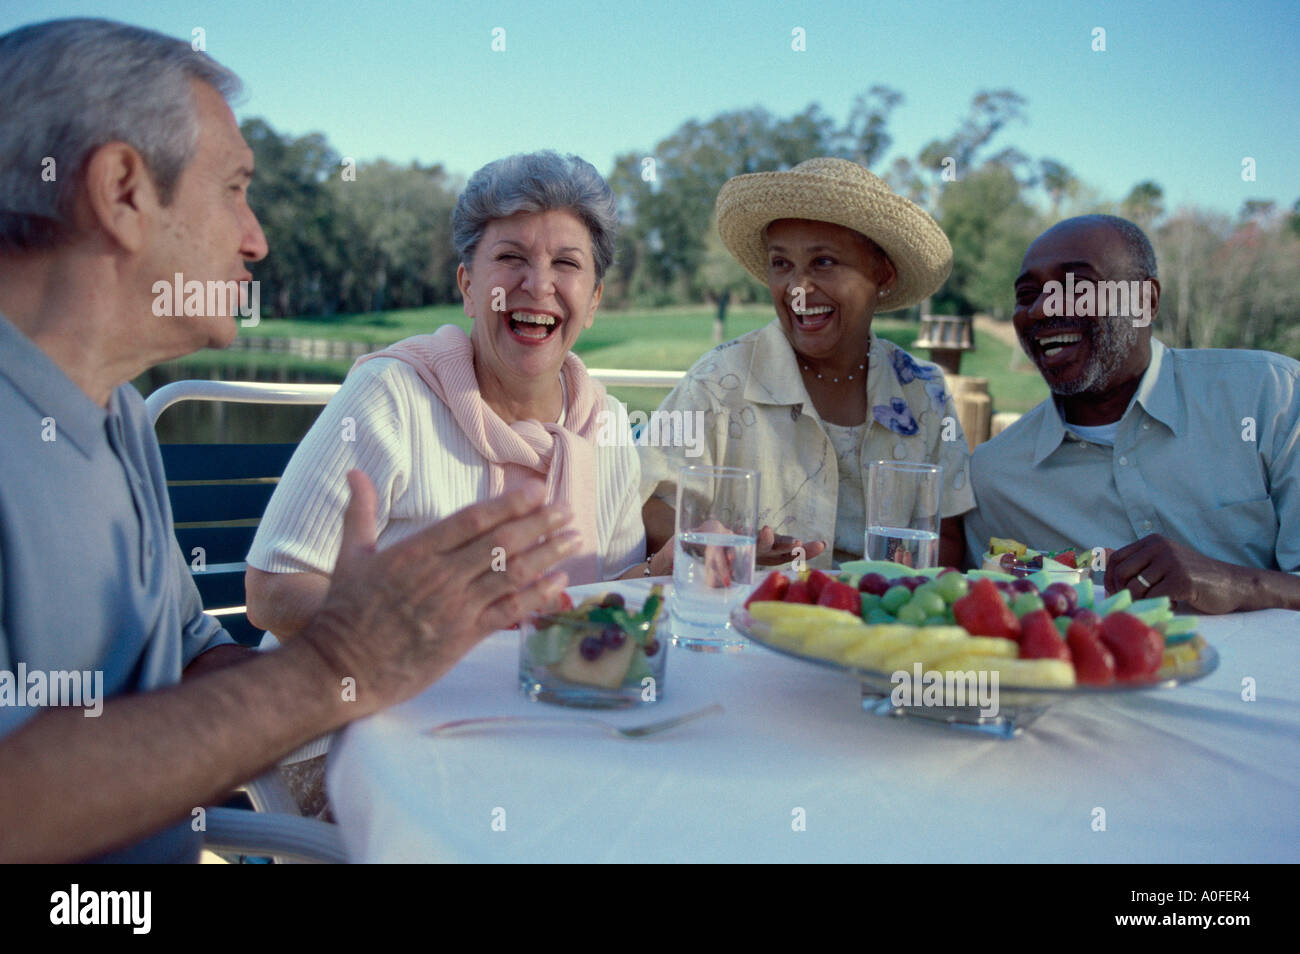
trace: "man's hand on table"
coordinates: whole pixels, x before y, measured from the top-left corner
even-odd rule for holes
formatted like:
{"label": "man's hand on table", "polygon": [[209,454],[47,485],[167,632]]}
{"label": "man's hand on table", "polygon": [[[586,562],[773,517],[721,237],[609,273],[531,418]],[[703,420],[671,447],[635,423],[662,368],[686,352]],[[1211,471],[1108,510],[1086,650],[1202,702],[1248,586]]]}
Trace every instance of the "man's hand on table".
{"label": "man's hand on table", "polygon": [[355,678],[357,717],[408,698],[438,679],[488,633],[516,624],[528,614],[554,604],[567,582],[564,572],[550,570],[578,549],[578,534],[566,528],[572,518],[567,507],[543,506],[540,486],[471,506],[427,529],[380,551],[375,549],[375,491],[369,479],[358,470],[348,474],[352,497],[344,517],[343,539],[328,594],[321,609],[300,638],[317,652],[335,678]]}
{"label": "man's hand on table", "polygon": [[1109,554],[1105,576],[1106,590],[1112,593],[1127,587],[1136,599],[1165,596],[1201,613],[1214,614],[1271,608],[1300,608],[1300,580],[1285,573],[1239,566],[1210,558],[1189,547],[1174,542],[1161,535],[1150,535]]}

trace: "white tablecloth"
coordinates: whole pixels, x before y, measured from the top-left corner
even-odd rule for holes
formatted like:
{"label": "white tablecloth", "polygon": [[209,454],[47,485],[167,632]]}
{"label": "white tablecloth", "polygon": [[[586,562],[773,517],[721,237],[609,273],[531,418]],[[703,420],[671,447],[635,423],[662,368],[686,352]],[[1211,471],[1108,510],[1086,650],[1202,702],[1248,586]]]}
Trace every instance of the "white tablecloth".
{"label": "white tablecloth", "polygon": [[[494,634],[423,695],[345,729],[330,752],[327,787],[350,857],[356,861],[731,861],[968,862],[1033,861],[1250,862],[1300,859],[1300,612],[1270,611],[1204,619],[1203,634],[1221,653],[1220,670],[1200,682],[1175,689],[1058,704],[1014,740],[995,739],[915,719],[873,716],[861,711],[859,685],[850,677],[751,647],[739,654],[707,655],[671,648],[661,701],[632,711],[594,714],[627,726],[721,702],[726,712],[643,741],[628,742],[583,728],[491,730],[430,738],[419,730],[451,719],[500,714],[590,714],[527,701],[517,689],[518,634]],[[1245,679],[1254,679],[1255,701],[1242,699]]]}

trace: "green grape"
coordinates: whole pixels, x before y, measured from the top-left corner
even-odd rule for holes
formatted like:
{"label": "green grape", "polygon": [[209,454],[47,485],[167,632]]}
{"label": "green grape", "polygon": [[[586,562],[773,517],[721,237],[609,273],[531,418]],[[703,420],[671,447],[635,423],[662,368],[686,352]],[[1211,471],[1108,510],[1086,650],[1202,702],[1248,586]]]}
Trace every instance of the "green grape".
{"label": "green grape", "polygon": [[893,586],[883,595],[881,605],[884,610],[891,613],[895,613],[911,599],[911,592],[904,586]]}
{"label": "green grape", "polygon": [[865,622],[870,625],[896,624],[897,620],[894,616],[882,609],[878,607],[870,610],[865,617]]}
{"label": "green grape", "polygon": [[907,625],[918,626],[922,624],[927,616],[926,611],[912,602],[902,607],[898,612],[898,621]]}
{"label": "green grape", "polygon": [[947,573],[938,577],[934,585],[937,590],[947,603],[952,603],[968,594],[969,588],[969,583],[961,573]]}
{"label": "green grape", "polygon": [[932,616],[925,619],[924,624],[926,626],[945,626],[950,624],[950,621],[943,616]]}
{"label": "green grape", "polygon": [[909,605],[917,606],[927,616],[941,615],[947,605],[942,596],[932,588],[927,591],[923,587],[919,587],[914,593]]}
{"label": "green grape", "polygon": [[1019,594],[1012,604],[1011,608],[1017,617],[1022,617],[1030,612],[1044,608],[1043,600],[1037,595],[1030,593]]}

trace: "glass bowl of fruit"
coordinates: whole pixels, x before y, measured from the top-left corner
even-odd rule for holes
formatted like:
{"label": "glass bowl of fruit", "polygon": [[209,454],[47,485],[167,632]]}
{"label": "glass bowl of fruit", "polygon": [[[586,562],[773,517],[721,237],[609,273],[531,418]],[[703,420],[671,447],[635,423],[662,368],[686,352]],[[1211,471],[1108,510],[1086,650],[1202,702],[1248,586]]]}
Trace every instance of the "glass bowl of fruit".
{"label": "glass bowl of fruit", "polygon": [[982,555],[982,569],[1006,573],[1019,578],[1039,577],[1046,582],[1076,583],[1093,576],[1096,553],[1087,549],[1068,549],[1057,551],[1040,551],[1032,549],[1015,540],[991,538],[989,550]]}
{"label": "glass bowl of fruit", "polygon": [[658,701],[662,697],[668,641],[659,639],[658,626],[664,603],[662,585],[655,585],[639,609],[628,606],[621,595],[613,592],[586,598],[580,604],[549,613],[535,615],[521,626],[519,676],[520,688],[530,700],[587,708],[620,708]]}

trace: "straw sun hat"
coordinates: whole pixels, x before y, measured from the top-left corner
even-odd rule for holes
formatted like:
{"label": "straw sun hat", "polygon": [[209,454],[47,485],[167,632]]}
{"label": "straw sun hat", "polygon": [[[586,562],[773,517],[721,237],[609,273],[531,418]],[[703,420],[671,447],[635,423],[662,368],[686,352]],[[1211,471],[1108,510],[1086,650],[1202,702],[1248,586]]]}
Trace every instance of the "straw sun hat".
{"label": "straw sun hat", "polygon": [[952,263],[952,248],[944,232],[923,209],[890,189],[880,178],[851,161],[834,158],[813,158],[788,171],[747,174],[730,179],[721,189],[716,206],[718,229],[727,250],[753,275],[766,285],[768,260],[763,230],[773,221],[786,218],[831,222],[854,230],[870,238],[886,253],[897,271],[897,280],[877,305],[876,312],[900,309],[918,303],[936,291],[948,277]]}

